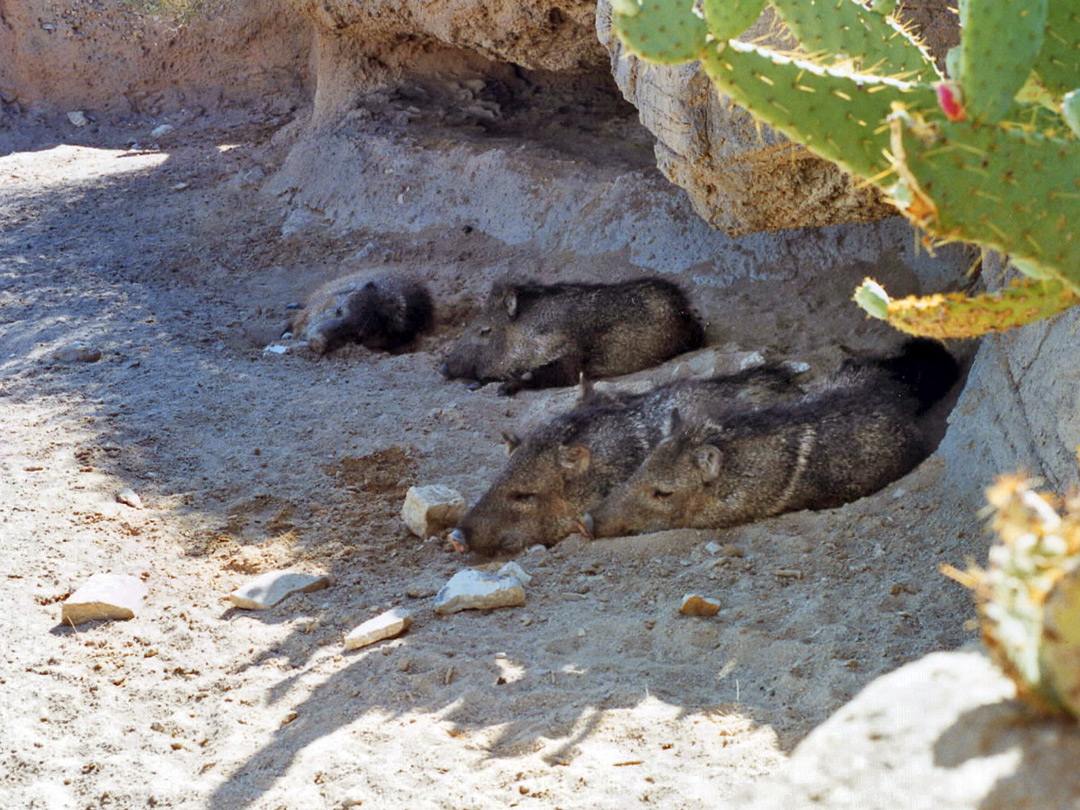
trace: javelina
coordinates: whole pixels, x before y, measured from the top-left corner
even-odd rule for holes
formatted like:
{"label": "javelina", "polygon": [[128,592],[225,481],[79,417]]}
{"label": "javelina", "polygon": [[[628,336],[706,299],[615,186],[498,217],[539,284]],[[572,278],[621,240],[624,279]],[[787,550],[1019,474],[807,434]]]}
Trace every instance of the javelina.
{"label": "javelina", "polygon": [[584,529],[594,537],[620,536],[680,527],[721,528],[797,510],[835,507],[874,492],[911,470],[931,452],[928,428],[919,417],[957,381],[960,369],[950,354],[932,340],[909,341],[899,356],[875,361],[862,360],[845,362],[833,384],[802,399],[723,418],[681,420],[679,411],[673,412],[666,433],[639,468],[584,518]]}
{"label": "javelina", "polygon": [[660,437],[669,413],[674,407],[693,415],[718,414],[732,407],[772,401],[801,394],[789,370],[778,367],[761,367],[730,376],[701,380],[678,380],[642,394],[594,395],[522,440],[506,435],[511,454],[507,467],[451,534],[454,543],[485,554],[513,553],[535,543],[551,545],[575,531],[581,515],[632,473]]}
{"label": "javelina", "polygon": [[391,350],[407,344],[431,325],[433,307],[430,295],[425,287],[413,278],[387,275],[373,278],[366,274],[353,274],[335,280],[321,287],[312,294],[306,306],[291,323],[289,328],[298,339],[306,339],[313,350],[322,355],[352,340],[372,349]]}
{"label": "javelina", "polygon": [[440,371],[448,378],[463,378],[482,382],[503,381],[498,393],[510,395],[525,387],[540,388],[575,384],[581,372],[590,378],[616,376],[652,366],[702,345],[703,331],[680,288],[662,279],[643,279],[614,284],[543,284],[499,282],[494,285],[481,312],[446,356]]}

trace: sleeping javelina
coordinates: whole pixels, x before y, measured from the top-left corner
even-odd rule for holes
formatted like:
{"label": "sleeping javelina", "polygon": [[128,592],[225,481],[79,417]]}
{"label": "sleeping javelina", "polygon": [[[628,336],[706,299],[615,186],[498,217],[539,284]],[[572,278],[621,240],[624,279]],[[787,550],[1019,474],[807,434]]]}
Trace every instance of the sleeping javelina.
{"label": "sleeping javelina", "polygon": [[580,516],[632,473],[661,435],[670,413],[675,408],[694,416],[717,415],[733,407],[747,407],[802,393],[792,380],[792,372],[779,367],[761,367],[726,377],[698,380],[678,380],[642,394],[594,395],[521,440],[506,435],[512,453],[506,467],[487,492],[471,508],[451,535],[456,543],[484,554],[513,553],[534,544],[552,545],[576,530]]}
{"label": "sleeping javelina", "polygon": [[539,388],[574,384],[582,372],[591,379],[619,375],[653,366],[703,344],[703,331],[680,288],[665,280],[649,278],[614,284],[541,284],[500,282],[494,285],[481,312],[446,356],[440,369],[446,378],[463,378],[482,382],[503,381],[498,393],[510,395],[525,387]]}
{"label": "sleeping javelina", "polygon": [[918,418],[958,380],[959,366],[943,347],[928,340],[909,341],[899,356],[876,361],[851,361],[842,367],[833,386],[795,401],[734,415],[726,419],[683,419],[674,411],[664,437],[635,472],[584,519],[585,528],[595,537],[621,536],[681,527],[721,528],[797,510],[831,508],[871,494],[910,471],[932,451],[928,428]]}
{"label": "sleeping javelina", "polygon": [[305,307],[289,326],[296,338],[307,340],[314,352],[324,354],[351,341],[372,349],[391,350],[407,344],[430,326],[432,318],[432,301],[427,289],[414,278],[387,275],[373,278],[367,274],[355,274],[334,280],[315,291]]}

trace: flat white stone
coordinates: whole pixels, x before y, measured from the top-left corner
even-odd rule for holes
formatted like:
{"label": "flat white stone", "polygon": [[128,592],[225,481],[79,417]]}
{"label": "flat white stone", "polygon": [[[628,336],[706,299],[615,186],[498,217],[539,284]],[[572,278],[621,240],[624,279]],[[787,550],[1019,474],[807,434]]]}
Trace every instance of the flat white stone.
{"label": "flat white stone", "polygon": [[74,593],[65,600],[62,606],[61,623],[75,625],[92,620],[107,619],[116,619],[125,620],[133,618],[140,607],[148,592],[148,587],[137,577],[119,574],[100,573],[92,576]]}
{"label": "flat white stone", "polygon": [[721,605],[717,600],[693,594],[688,594],[684,598],[679,610],[680,614],[691,616],[714,616],[719,612]]}
{"label": "flat white stone", "polygon": [[168,124],[162,124],[155,128],[150,132],[150,136],[156,138],[163,137],[171,132],[176,128],[172,125]]}
{"label": "flat white stone", "polygon": [[330,584],[330,578],[325,575],[315,575],[289,571],[272,571],[258,577],[232,592],[228,597],[237,607],[255,610],[267,609],[277,604],[292,594],[302,592],[306,593],[324,589]]}
{"label": "flat white stone", "polygon": [[80,128],[90,123],[84,112],[79,110],[68,112],[66,117],[73,126]]}
{"label": "flat white stone", "polygon": [[520,606],[525,604],[525,592],[518,579],[486,571],[469,569],[456,573],[437,594],[435,598],[435,613],[448,614],[468,609],[489,609],[512,606]]}
{"label": "flat white stone", "polygon": [[716,543],[711,541],[706,543],[704,549],[711,555],[716,555],[723,551],[723,547]]}
{"label": "flat white stone", "polygon": [[507,576],[512,577],[518,580],[522,586],[526,586],[532,581],[533,577],[522,569],[516,562],[511,561],[502,566],[497,572],[499,576]]}
{"label": "flat white stone", "polygon": [[403,633],[412,625],[413,621],[409,612],[401,608],[394,608],[379,615],[361,624],[346,635],[344,641],[345,648],[349,650],[361,648],[382,640],[395,637]]}
{"label": "flat white stone", "polygon": [[425,538],[438,534],[447,529],[453,528],[464,515],[466,511],[466,504],[464,498],[457,491],[445,486],[436,484],[409,488],[402,508],[401,517],[411,532],[418,537]]}
{"label": "flat white stone", "polygon": [[271,344],[266,346],[263,350],[264,354],[276,354],[280,355],[285,354],[289,351],[290,346],[279,344]]}

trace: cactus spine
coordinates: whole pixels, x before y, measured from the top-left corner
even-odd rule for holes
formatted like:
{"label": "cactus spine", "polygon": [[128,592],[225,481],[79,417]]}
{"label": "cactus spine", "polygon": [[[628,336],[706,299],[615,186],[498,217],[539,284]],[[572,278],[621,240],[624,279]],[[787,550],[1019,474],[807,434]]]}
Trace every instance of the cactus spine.
{"label": "cactus spine", "polygon": [[[944,81],[919,41],[878,8],[891,12],[890,2],[867,8],[852,0],[769,0],[800,44],[799,53],[783,53],[733,39],[761,5],[757,0],[706,0],[702,17],[688,0],[615,0],[614,26],[629,50],[645,58],[669,63],[697,59],[718,88],[757,117],[814,152],[880,188],[908,218],[941,241],[966,241],[1008,253],[1019,270],[1037,281],[1057,281],[1004,291],[998,298],[932,297],[921,307],[907,300],[904,311],[921,310],[920,318],[902,322],[913,331],[928,323],[933,330],[950,329],[928,313],[963,322],[962,330],[999,330],[1053,314],[1078,302],[1080,286],[1080,162],[1080,101],[1069,92],[1080,87],[1080,9],[1073,0],[961,0],[962,42],[947,58],[952,78]],[[855,296],[860,303],[873,300],[865,294]],[[895,313],[879,306],[867,311]]]}

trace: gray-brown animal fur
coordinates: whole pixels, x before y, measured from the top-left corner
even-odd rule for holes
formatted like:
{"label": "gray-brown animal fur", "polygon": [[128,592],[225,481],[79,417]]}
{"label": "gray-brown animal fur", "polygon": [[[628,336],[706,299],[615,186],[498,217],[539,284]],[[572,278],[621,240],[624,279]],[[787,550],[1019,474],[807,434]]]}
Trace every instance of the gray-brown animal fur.
{"label": "gray-brown animal fur", "polygon": [[577,530],[579,518],[635,470],[660,437],[673,409],[697,416],[718,415],[733,407],[746,407],[800,394],[801,390],[793,383],[791,371],[778,367],[761,367],[730,376],[701,380],[680,380],[637,395],[590,395],[574,409],[534,431],[522,441],[506,435],[511,454],[508,464],[492,486],[467,513],[451,536],[456,543],[485,554],[512,553],[534,544],[551,545]]}
{"label": "gray-brown animal fur", "polygon": [[534,388],[573,385],[583,372],[590,379],[619,375],[647,368],[702,345],[704,332],[679,287],[663,279],[642,279],[614,284],[542,284],[501,282],[494,284],[481,312],[446,356],[440,369],[447,378],[463,378],[480,382],[503,381],[498,393],[510,395],[525,387]]}
{"label": "gray-brown animal fur", "polygon": [[312,349],[322,355],[351,341],[371,349],[392,350],[411,343],[417,335],[431,326],[433,308],[430,294],[421,282],[406,276],[385,275],[373,278],[366,274],[355,274],[334,280],[315,291],[305,307],[290,324],[290,330],[299,339],[307,340]]}
{"label": "gray-brown animal fur", "polygon": [[833,385],[802,399],[721,419],[690,419],[683,422],[675,411],[666,434],[636,471],[585,518],[585,526],[594,537],[621,536],[681,527],[721,528],[797,510],[831,508],[870,494],[910,471],[933,450],[920,416],[957,381],[959,370],[955,361],[942,347],[928,340],[909,341],[900,355],[876,361],[850,361],[843,366]]}

